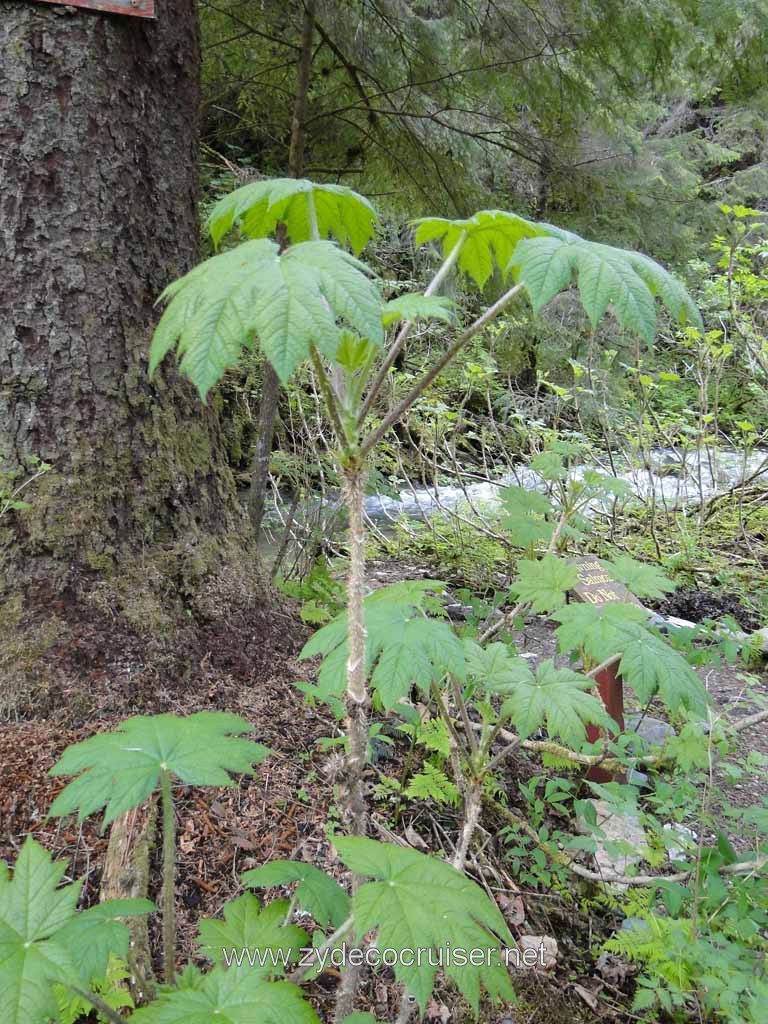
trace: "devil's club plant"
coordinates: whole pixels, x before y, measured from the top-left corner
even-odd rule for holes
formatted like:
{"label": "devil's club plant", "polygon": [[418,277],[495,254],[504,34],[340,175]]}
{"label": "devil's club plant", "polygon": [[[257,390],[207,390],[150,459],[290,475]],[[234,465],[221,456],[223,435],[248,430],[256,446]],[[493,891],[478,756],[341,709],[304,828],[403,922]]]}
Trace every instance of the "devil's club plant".
{"label": "devil's club plant", "polygon": [[110,955],[124,958],[128,953],[129,931],[120,918],[154,911],[154,904],[142,899],[106,901],[84,912],[75,912],[81,888],[80,882],[59,886],[67,867],[65,863],[54,863],[49,853],[29,837],[24,844],[11,874],[5,862],[0,861],[0,993],[4,1021],[8,1024],[40,1024],[59,1017],[56,986],[81,997],[100,1010],[109,1010],[90,989],[91,984],[106,975]]}
{"label": "devil's club plant", "polygon": [[[698,322],[698,313],[683,287],[662,267],[644,256],[585,240],[567,231],[501,211],[483,211],[461,222],[429,217],[416,223],[416,243],[442,242],[444,260],[423,296],[402,296],[396,304],[385,304],[371,271],[335,243],[323,240],[330,235],[360,251],[377,223],[368,202],[348,189],[286,179],[245,186],[216,204],[207,226],[217,244],[234,225],[250,240],[211,258],[165,290],[167,306],[152,344],[151,369],[175,346],[183,369],[204,397],[244,348],[258,344],[284,382],[303,359],[311,359],[335,432],[349,522],[349,567],[346,623],[331,623],[306,650],[327,654],[320,676],[320,691],[337,700],[344,671],[347,739],[346,820],[353,835],[366,833],[368,811],[363,782],[368,745],[369,677],[387,707],[403,696],[410,683],[448,674],[455,689],[463,673],[462,660],[412,606],[389,611],[386,601],[365,603],[365,537],[363,502],[367,456],[467,343],[516,299],[527,293],[536,310],[575,280],[583,305],[594,327],[610,307],[620,324],[650,342],[655,332],[657,297],[679,323]],[[418,317],[448,320],[450,307],[435,295],[454,267],[482,288],[494,271],[511,280],[502,296],[470,325],[456,329],[444,352],[393,408],[372,419],[386,377]],[[559,607],[572,572],[552,554],[549,561],[533,563],[517,583],[520,599],[542,609]],[[569,692],[572,708],[585,707],[589,695],[553,669],[549,675],[518,681],[530,704],[541,688],[553,696]],[[349,968],[343,977],[337,1015],[351,1011],[357,975]],[[259,237],[274,232],[281,222],[292,244],[283,251]],[[476,808],[466,820],[460,850],[465,853],[476,819]],[[384,327],[395,321],[400,325],[384,349]],[[464,786],[477,803],[478,785]],[[577,712],[568,733],[577,735]],[[463,854],[454,863],[463,868]]]}
{"label": "devil's club plant", "polygon": [[51,815],[60,816],[77,811],[80,820],[104,808],[104,828],[119,815],[144,802],[159,786],[162,800],[163,834],[163,935],[165,979],[173,982],[175,957],[175,823],[171,783],[174,777],[189,785],[210,786],[230,786],[235,784],[230,773],[252,774],[254,765],[260,763],[270,752],[267,747],[242,737],[253,729],[249,723],[235,715],[218,712],[201,712],[185,718],[172,715],[139,716],[126,720],[113,732],[100,734],[68,748],[50,772],[54,775],[79,775],[57,797],[50,810]]}
{"label": "devil's club plant", "polygon": [[[378,220],[369,203],[346,188],[281,179],[247,186],[220,200],[208,227],[217,246],[236,224],[249,240],[209,259],[164,292],[168,305],[152,343],[152,369],[173,347],[203,399],[243,350],[258,344],[283,381],[306,359],[311,360],[334,427],[349,519],[348,608],[312,637],[302,653],[324,658],[311,696],[346,708],[347,763],[342,788],[348,836],[333,837],[340,856],[352,873],[351,893],[311,864],[279,860],[244,873],[246,887],[295,886],[292,897],[263,906],[252,892],[225,904],[222,918],[200,923],[197,953],[213,965],[206,973],[191,965],[175,980],[173,777],[189,785],[232,785],[231,773],[249,773],[270,751],[244,737],[251,725],[234,715],[205,712],[182,719],[171,715],[133,718],[66,751],[52,773],[78,775],[55,800],[51,814],[104,812],[104,825],[160,790],[163,809],[163,944],[167,985],[156,1000],[131,1016],[139,1024],[284,1024],[320,1024],[298,985],[320,972],[326,956],[348,938],[360,945],[371,932],[379,950],[484,951],[482,966],[446,957],[442,967],[478,1013],[481,996],[511,998],[513,989],[501,955],[512,937],[496,905],[463,872],[483,803],[488,803],[564,870],[592,876],[568,851],[588,849],[590,837],[573,837],[559,849],[548,836],[493,799],[495,767],[520,744],[571,764],[631,764],[627,738],[611,739],[612,724],[591,688],[605,661],[614,659],[643,702],[659,696],[672,711],[701,715],[707,698],[690,664],[650,627],[645,611],[630,605],[567,605],[575,571],[557,554],[590,499],[616,493],[619,484],[596,473],[568,486],[560,452],[542,453],[533,468],[560,488],[560,509],[543,496],[508,487],[502,495],[506,527],[526,554],[510,587],[516,605],[476,639],[460,639],[445,621],[428,616],[443,585],[435,581],[403,582],[366,596],[363,491],[368,454],[462,348],[516,298],[526,292],[536,310],[574,281],[593,326],[610,307],[621,324],[650,342],[655,330],[657,297],[680,324],[698,317],[682,285],[647,257],[587,241],[560,229],[499,211],[484,211],[461,222],[430,218],[416,223],[416,243],[441,242],[444,260],[425,292],[383,302],[375,275],[358,259]],[[110,956],[127,954],[127,930],[114,917],[150,911],[147,901],[118,901],[75,914],[78,886],[58,887],[63,869],[29,839],[13,873],[0,864],[0,992],[12,1007],[11,1024],[44,1024],[59,1017],[56,986],[64,986],[118,1024],[123,1018],[92,991],[107,974]],[[368,716],[370,701],[403,715],[412,734],[450,766],[454,782],[432,764],[402,792],[416,798],[438,786],[445,800],[460,802],[463,823],[450,863],[367,838],[368,800],[363,777],[370,750]],[[383,385],[416,320],[440,320],[452,336],[444,352],[393,408],[378,409]],[[548,660],[533,668],[506,643],[489,641],[529,609],[552,614],[565,667]],[[467,327],[456,326],[453,305],[436,293],[454,269],[482,287],[494,272],[509,279],[503,296]],[[398,1021],[408,1021],[412,999],[423,1013],[434,989],[437,957],[398,958],[394,971],[404,990]],[[639,596],[660,596],[672,586],[662,574],[621,555],[612,562],[612,572]],[[348,956],[338,991],[335,1024],[376,1024],[370,1013],[352,1013],[360,971]],[[766,858],[740,862],[732,855],[706,862],[717,899],[722,878],[756,874]],[[690,722],[663,755],[699,765],[702,731]],[[439,717],[423,719],[407,699],[414,683]],[[586,724],[601,724],[606,731],[597,751],[585,744]],[[317,923],[312,935],[293,920],[298,908]],[[552,779],[561,812],[570,787]],[[627,939],[620,948],[641,959],[649,955]],[[281,247],[265,238],[281,226]],[[301,948],[312,942],[313,954],[300,964]],[[699,877],[690,868],[677,878]]]}

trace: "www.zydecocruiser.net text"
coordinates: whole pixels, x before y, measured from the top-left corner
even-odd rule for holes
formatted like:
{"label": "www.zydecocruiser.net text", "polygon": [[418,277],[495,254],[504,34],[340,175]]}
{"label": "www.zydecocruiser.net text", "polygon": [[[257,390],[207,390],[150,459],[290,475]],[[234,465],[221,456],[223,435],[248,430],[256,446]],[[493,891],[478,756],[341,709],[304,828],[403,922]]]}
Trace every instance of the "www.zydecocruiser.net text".
{"label": "www.zydecocruiser.net text", "polygon": [[300,968],[317,967],[322,971],[327,967],[340,968],[347,964],[352,966],[387,967],[403,966],[408,967],[427,965],[435,968],[492,966],[500,962],[517,969],[529,969],[547,966],[547,954],[543,944],[521,950],[517,948],[498,949],[493,947],[469,949],[453,946],[449,943],[441,947],[389,949],[376,946],[349,946],[345,942],[337,947],[321,950],[310,947],[302,948],[297,965],[291,951],[282,949],[222,948],[223,960],[228,967],[247,965],[260,968],[288,969],[295,964]]}

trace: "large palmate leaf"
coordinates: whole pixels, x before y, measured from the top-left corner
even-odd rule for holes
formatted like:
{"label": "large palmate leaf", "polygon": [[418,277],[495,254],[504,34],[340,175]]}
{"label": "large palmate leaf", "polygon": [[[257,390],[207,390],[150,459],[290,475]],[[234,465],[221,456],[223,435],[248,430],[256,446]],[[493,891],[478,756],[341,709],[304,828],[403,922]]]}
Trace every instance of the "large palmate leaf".
{"label": "large palmate leaf", "polygon": [[[446,621],[425,618],[422,608],[427,592],[444,586],[434,581],[417,581],[381,588],[364,600],[364,615],[367,632],[366,649],[366,670],[372,671],[371,684],[378,693],[385,708],[392,708],[415,684],[425,689],[447,672],[463,678],[465,670],[463,646]],[[326,656],[318,674],[317,684],[320,696],[337,697],[343,693],[346,681],[347,643],[347,616],[345,611],[315,634],[301,651],[301,658],[322,654]]]}
{"label": "large palmate leaf", "polygon": [[110,956],[125,960],[129,951],[130,934],[122,919],[129,916],[135,916],[153,912],[155,908],[153,903],[144,899],[116,899],[102,902],[76,915],[56,934],[56,940],[70,951],[74,965],[80,976],[90,981],[103,979],[107,974]]}
{"label": "large palmate leaf", "polygon": [[670,711],[676,712],[684,708],[703,715],[709,699],[702,682],[688,662],[666,642],[646,629],[623,644],[620,672],[622,676],[634,689],[641,703],[648,703],[656,693]]}
{"label": "large palmate leaf", "polygon": [[606,563],[606,567],[610,570],[615,579],[625,584],[631,592],[640,598],[661,599],[667,594],[675,590],[677,585],[672,581],[656,566],[641,562],[627,555],[620,555]]}
{"label": "large palmate leaf", "polygon": [[538,666],[534,674],[523,659],[514,659],[509,663],[507,680],[485,688],[507,697],[502,708],[502,714],[511,718],[519,734],[525,738],[545,724],[549,737],[559,737],[566,743],[578,748],[586,738],[586,725],[592,723],[609,727],[616,727],[600,700],[589,691],[594,689],[595,681],[568,668],[557,668],[550,659]]}
{"label": "large palmate leaf", "polygon": [[304,179],[281,178],[251,183],[241,187],[219,200],[212,209],[207,221],[207,228],[216,246],[235,223],[239,224],[243,234],[251,238],[263,238],[274,232],[279,222],[286,226],[288,236],[293,245],[313,238],[309,199],[314,205],[318,234],[321,239],[333,237],[343,245],[349,244],[355,253],[359,253],[373,236],[379,218],[369,200],[345,186],[315,183]]}
{"label": "large palmate leaf", "polygon": [[50,854],[29,837],[23,845],[11,877],[6,864],[0,861],[0,1002],[3,1024],[45,1024],[59,1015],[52,985],[56,983],[87,988],[93,978],[104,976],[110,950],[117,956],[128,955],[129,931],[115,917],[145,913],[155,908],[146,900],[108,901],[80,915],[76,911],[80,882],[58,887],[68,865],[53,862]]}
{"label": "large palmate leaf", "polygon": [[516,486],[507,486],[500,491],[500,496],[504,510],[507,514],[502,522],[515,546],[524,547],[550,541],[555,526],[545,518],[553,513],[552,506],[544,495]]}
{"label": "large palmate leaf", "polygon": [[568,651],[581,650],[595,662],[599,663],[614,655],[621,655],[619,670],[624,680],[632,686],[641,702],[647,703],[656,693],[671,711],[678,711],[681,707],[702,712],[707,702],[706,692],[701,681],[689,663],[665,641],[647,627],[648,613],[636,606],[612,603],[603,606],[573,605],[556,611],[553,617],[561,623],[556,631],[560,648]]}
{"label": "large palmate leaf", "polygon": [[154,1002],[136,1012],[130,1019],[133,1024],[240,1024],[320,1024],[319,1019],[296,985],[283,981],[271,982],[266,980],[246,962],[240,966],[233,966],[225,970],[217,965],[193,986],[162,992]]}
{"label": "large palmate leaf", "polygon": [[204,919],[199,925],[198,944],[207,957],[222,966],[245,950],[252,955],[246,959],[252,970],[266,977],[284,974],[288,966],[299,959],[301,949],[309,943],[309,937],[304,930],[294,925],[284,924],[289,903],[284,900],[275,900],[262,909],[258,899],[250,892],[224,905],[224,919]]}
{"label": "large palmate leaf", "polygon": [[577,582],[578,576],[577,569],[563,559],[550,554],[538,560],[522,560],[517,564],[518,575],[510,588],[511,592],[522,602],[530,603],[534,612],[550,612],[565,605],[567,592],[573,588]]}
{"label": "large palmate leaf", "polygon": [[385,327],[402,320],[439,320],[450,324],[455,317],[453,301],[445,297],[433,295],[429,296],[421,293],[407,293],[390,300],[385,305],[383,309],[383,322]]}
{"label": "large palmate leaf", "polygon": [[81,774],[64,788],[52,805],[50,815],[61,816],[77,810],[80,820],[104,807],[104,826],[120,814],[142,803],[156,788],[161,771],[167,771],[190,785],[230,786],[236,784],[229,773],[253,774],[253,766],[263,761],[271,751],[261,744],[241,737],[253,728],[246,720],[225,712],[200,712],[186,718],[169,714],[133,717],[122,722],[114,732],[99,734],[68,748],[51,771],[52,775]]}
{"label": "large palmate leaf", "polygon": [[510,686],[514,685],[519,675],[520,666],[527,667],[525,659],[515,657],[513,651],[505,643],[497,642],[482,647],[470,638],[464,638],[464,646],[468,676],[482,685],[487,692],[507,693]]}
{"label": "large palmate leaf", "polygon": [[296,896],[301,907],[312,915],[320,925],[325,926],[330,923],[335,927],[339,927],[349,915],[349,896],[334,879],[311,864],[296,861],[278,860],[246,872],[241,876],[244,885],[256,888],[272,887],[296,881],[300,883],[296,889]]}
{"label": "large palmate leaf", "polygon": [[[401,954],[394,965],[395,975],[416,998],[423,1013],[433,988],[439,950],[444,954],[443,970],[454,980],[477,1014],[482,986],[493,997],[512,999],[514,995],[507,970],[500,957],[499,938],[511,944],[512,938],[501,914],[479,886],[445,862],[414,851],[364,838],[340,837],[333,840],[342,859],[353,872],[376,879],[360,886],[353,898],[355,929],[359,937],[376,928],[379,950],[394,950]],[[480,949],[486,954],[481,967],[458,963],[455,954]]]}
{"label": "large palmate leaf", "polygon": [[415,221],[416,229],[415,241],[418,245],[431,241],[441,241],[445,258],[461,242],[458,264],[459,269],[470,277],[482,288],[493,272],[494,265],[505,273],[516,246],[521,239],[533,237],[544,233],[546,226],[536,224],[514,214],[496,210],[478,212],[472,218],[451,221],[443,218],[423,218]]}
{"label": "large palmate leaf", "polygon": [[558,293],[569,286],[575,274],[583,306],[594,328],[610,306],[621,326],[634,330],[650,344],[653,340],[656,329],[655,297],[662,301],[673,318],[682,324],[701,325],[700,315],[695,305],[680,282],[653,260],[633,252],[586,240],[548,225],[540,225],[542,237],[522,239],[510,260],[509,268],[526,288],[536,312]]}
{"label": "large palmate leaf", "polygon": [[365,265],[330,241],[303,242],[281,253],[275,242],[260,238],[208,259],[165,289],[160,299],[169,303],[155,331],[150,352],[150,373],[154,372],[166,354],[176,346],[182,372],[193,382],[203,399],[228,368],[235,365],[242,349],[252,347],[255,338],[282,381],[286,382],[296,367],[309,356],[312,345],[332,360],[341,340],[339,320],[344,321],[377,346],[383,341],[380,292]]}
{"label": "large palmate leaf", "polygon": [[589,658],[598,663],[621,651],[621,643],[627,640],[626,625],[633,624],[644,630],[649,613],[638,605],[614,602],[603,605],[595,605],[584,603],[573,603],[554,612],[552,617],[561,624],[555,631],[560,652],[584,652]]}

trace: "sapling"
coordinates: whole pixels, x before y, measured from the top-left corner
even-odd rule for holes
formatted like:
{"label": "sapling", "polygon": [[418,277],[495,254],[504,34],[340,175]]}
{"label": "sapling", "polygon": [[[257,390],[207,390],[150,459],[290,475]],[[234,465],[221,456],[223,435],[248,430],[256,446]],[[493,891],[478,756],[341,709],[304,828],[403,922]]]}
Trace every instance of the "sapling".
{"label": "sapling", "polygon": [[21,495],[39,478],[49,472],[52,467],[35,456],[29,460],[31,467],[30,475],[20,483],[15,483],[15,476],[11,475],[10,479],[4,480],[0,477],[0,520],[10,511],[22,512],[29,510],[31,506]]}
{"label": "sapling", "polygon": [[[215,244],[236,224],[249,240],[211,258],[166,289],[161,299],[169,303],[152,341],[150,372],[176,346],[182,372],[193,381],[203,399],[224,373],[255,340],[284,383],[303,360],[311,360],[337,437],[337,452],[349,522],[349,557],[345,699],[347,739],[346,816],[351,834],[363,835],[367,821],[364,779],[368,732],[370,662],[366,640],[364,490],[368,455],[463,348],[517,298],[526,293],[536,312],[576,279],[581,300],[594,327],[610,306],[620,323],[651,343],[656,329],[655,297],[660,298],[677,322],[699,322],[698,312],[680,283],[655,262],[639,254],[588,241],[559,228],[500,211],[483,211],[461,222],[429,217],[416,223],[416,243],[443,242],[443,262],[425,293],[386,305],[368,268],[325,237],[330,235],[360,251],[372,235],[377,218],[368,201],[346,188],[286,179],[247,185],[218,201],[207,223]],[[368,424],[390,369],[417,319],[446,319],[447,303],[436,303],[436,291],[454,267],[469,277],[482,289],[495,269],[512,280],[499,299],[461,331],[399,402],[369,428]],[[264,237],[282,223],[292,244],[284,253]],[[340,1010],[351,1009],[350,973],[342,984]],[[384,347],[384,324],[403,321],[395,337]]]}
{"label": "sapling", "polygon": [[253,774],[253,768],[270,754],[269,748],[242,737],[253,727],[239,716],[221,712],[200,712],[185,718],[169,714],[154,716],[138,716],[124,720],[114,732],[99,734],[68,748],[51,770],[52,775],[78,775],[59,794],[48,813],[60,816],[77,811],[80,820],[104,808],[103,829],[121,814],[143,803],[159,788],[162,807],[163,835],[163,952],[165,981],[172,984],[175,974],[176,928],[174,921],[176,838],[172,786],[174,777],[189,785],[210,786],[235,786],[231,773]]}

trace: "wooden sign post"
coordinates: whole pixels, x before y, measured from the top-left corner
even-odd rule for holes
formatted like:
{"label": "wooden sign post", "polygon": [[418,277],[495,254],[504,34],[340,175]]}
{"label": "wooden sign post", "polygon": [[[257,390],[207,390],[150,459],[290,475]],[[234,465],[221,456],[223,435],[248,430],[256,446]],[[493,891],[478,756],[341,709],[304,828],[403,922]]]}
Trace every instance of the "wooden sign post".
{"label": "wooden sign post", "polygon": [[[640,601],[621,583],[613,579],[601,561],[594,556],[587,556],[582,558],[571,560],[571,564],[578,570],[578,579],[573,591],[576,600],[596,605],[618,602],[640,605]],[[617,723],[620,730],[624,730],[624,706],[623,683],[616,666],[611,665],[596,676],[598,691],[608,713]],[[611,781],[624,781],[624,777],[598,767],[592,767],[587,771],[586,779],[600,783]],[[592,743],[601,737],[601,729],[595,725],[586,725],[587,739]]]}
{"label": "wooden sign post", "polygon": [[34,2],[54,4],[58,6],[65,6],[83,8],[99,12],[133,16],[147,18],[155,18],[155,0],[34,0]]}

